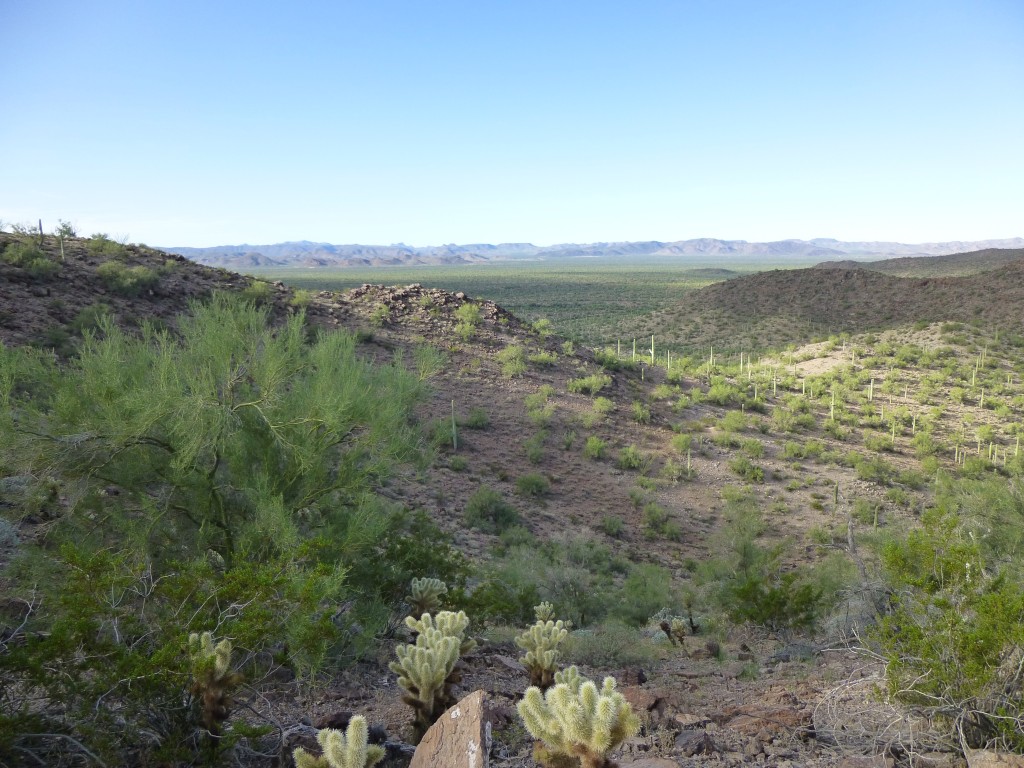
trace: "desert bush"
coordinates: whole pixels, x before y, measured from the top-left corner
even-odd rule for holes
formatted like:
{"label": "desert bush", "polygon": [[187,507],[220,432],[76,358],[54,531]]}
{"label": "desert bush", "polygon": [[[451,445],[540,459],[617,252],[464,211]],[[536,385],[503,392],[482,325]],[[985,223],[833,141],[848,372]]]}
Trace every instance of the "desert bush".
{"label": "desert bush", "polygon": [[667,569],[648,563],[641,563],[633,567],[615,596],[612,606],[612,614],[628,625],[638,627],[643,626],[652,616],[663,610],[676,611],[679,596],[673,588],[671,574]]}
{"label": "desert bush", "polygon": [[475,333],[477,328],[481,321],[481,315],[480,306],[470,302],[466,302],[457,308],[454,314],[457,321],[455,331],[463,341],[469,341]]}
{"label": "desert bush", "polygon": [[621,448],[616,462],[618,467],[625,470],[635,470],[643,473],[650,467],[651,458],[645,455],[634,445],[630,445],[625,447]]}
{"label": "desert bush", "polygon": [[541,429],[524,442],[524,448],[527,458],[531,464],[539,464],[543,461],[544,455],[544,445],[548,434],[546,430]]}
{"label": "desert bush", "polygon": [[526,372],[527,368],[525,360],[525,349],[520,345],[514,345],[507,346],[498,352],[497,357],[502,366],[502,375],[508,378],[513,378],[521,375]]}
{"label": "desert bush", "polygon": [[546,477],[538,473],[528,473],[517,478],[516,483],[517,493],[523,496],[534,497],[541,497],[547,495],[550,490],[550,483]]}
{"label": "desert bush", "polygon": [[611,384],[612,378],[605,374],[595,374],[585,377],[567,380],[567,390],[572,393],[579,393],[592,395],[596,394],[604,388]]}
{"label": "desert bush", "polygon": [[557,353],[546,351],[542,351],[529,355],[527,359],[530,363],[540,367],[548,367],[552,366],[557,362],[558,358]]}
{"label": "desert bush", "polygon": [[464,518],[468,526],[490,533],[499,533],[519,522],[518,512],[505,500],[499,492],[487,487],[480,487],[470,498],[467,502],[464,513]]}
{"label": "desert bush", "polygon": [[739,456],[729,461],[729,468],[736,474],[748,482],[757,483],[763,483],[765,478],[764,469],[755,465],[745,456]]}
{"label": "desert bush", "polygon": [[633,401],[631,410],[632,412],[632,417],[635,422],[642,424],[648,424],[651,420],[651,412],[649,407],[641,401]]}
{"label": "desert bush", "polygon": [[107,234],[101,233],[96,233],[91,236],[87,244],[87,249],[89,253],[95,256],[120,257],[124,255],[126,250],[124,245],[111,239]]}
{"label": "desert bush", "polygon": [[603,533],[613,538],[617,538],[621,536],[625,527],[625,523],[622,518],[616,515],[607,515],[602,519],[600,528]]}
{"label": "desert bush", "polygon": [[[0,464],[6,473],[30,478],[22,497],[60,500],[42,507],[50,518],[46,556],[23,544],[24,561],[4,574],[10,597],[38,602],[17,655],[0,662],[0,688],[59,703],[59,708],[36,707],[37,733],[75,732],[83,745],[112,764],[189,762],[195,741],[180,682],[188,669],[185,651],[188,633],[216,629],[263,663],[284,663],[306,678],[331,659],[352,659],[370,647],[404,594],[411,574],[447,577],[459,558],[431,529],[381,500],[373,491],[394,465],[415,460],[422,442],[410,419],[423,390],[418,378],[397,365],[376,365],[358,357],[352,336],[329,332],[310,342],[300,315],[271,330],[265,311],[223,296],[181,318],[178,338],[145,331],[133,338],[101,319],[102,333],[87,335],[77,358],[59,366],[52,357],[0,347]],[[22,701],[3,711],[26,714]]]}
{"label": "desert bush", "polygon": [[648,665],[657,657],[657,647],[635,628],[618,621],[607,621],[585,631],[574,632],[567,641],[564,653],[567,660],[574,663],[606,668],[616,668]]}
{"label": "desert bush", "polygon": [[884,547],[882,554],[884,571],[896,591],[894,609],[878,623],[871,636],[879,652],[887,661],[886,673],[890,694],[915,710],[948,721],[955,736],[951,739],[953,746],[983,747],[997,741],[1014,752],[1024,751],[1024,740],[1015,715],[1024,707],[1019,682],[1019,657],[1024,644],[1024,591],[1019,580],[999,564],[988,559],[979,538],[968,534],[977,521],[940,507],[922,515],[923,527]]}
{"label": "desert bush", "polygon": [[584,457],[593,460],[598,460],[604,457],[607,445],[605,441],[596,436],[589,436],[585,442],[583,450]]}
{"label": "desert bush", "polygon": [[487,411],[481,407],[473,407],[470,411],[464,422],[464,426],[469,429],[478,430],[486,430],[490,425],[490,420]]}
{"label": "desert bush", "polygon": [[144,291],[154,288],[159,283],[159,276],[153,269],[143,266],[128,267],[117,261],[106,261],[98,266],[96,272],[110,290],[122,296],[137,296]]}

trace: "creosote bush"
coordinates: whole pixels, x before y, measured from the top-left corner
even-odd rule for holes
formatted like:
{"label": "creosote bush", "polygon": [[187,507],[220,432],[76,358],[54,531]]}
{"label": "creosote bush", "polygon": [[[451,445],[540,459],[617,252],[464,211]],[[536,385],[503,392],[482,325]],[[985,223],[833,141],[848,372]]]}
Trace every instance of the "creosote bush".
{"label": "creosote bush", "polygon": [[487,533],[500,533],[510,527],[517,524],[519,520],[518,512],[506,501],[498,491],[485,487],[481,487],[471,496],[466,505],[464,513],[465,522],[471,527],[479,529]]}

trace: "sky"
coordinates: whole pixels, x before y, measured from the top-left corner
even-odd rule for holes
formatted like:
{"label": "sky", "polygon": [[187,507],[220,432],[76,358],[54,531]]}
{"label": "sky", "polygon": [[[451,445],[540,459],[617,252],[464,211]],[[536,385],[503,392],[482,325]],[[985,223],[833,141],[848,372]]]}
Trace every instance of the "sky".
{"label": "sky", "polygon": [[310,240],[337,243],[435,245],[444,243],[666,241],[705,237],[757,241],[820,237],[927,242],[1024,236],[1024,3],[1019,0],[773,0],[467,2],[396,0],[278,2],[187,0],[0,0],[0,221],[17,223],[71,221],[83,235],[103,232],[119,239],[170,247]]}

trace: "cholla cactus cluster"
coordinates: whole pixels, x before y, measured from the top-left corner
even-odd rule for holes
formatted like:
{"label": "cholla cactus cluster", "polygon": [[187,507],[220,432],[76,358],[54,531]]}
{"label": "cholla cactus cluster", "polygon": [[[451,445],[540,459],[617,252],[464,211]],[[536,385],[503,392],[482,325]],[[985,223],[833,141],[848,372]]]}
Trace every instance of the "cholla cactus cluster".
{"label": "cholla cactus cluster", "polygon": [[548,768],[568,768],[573,765],[582,768],[615,768],[608,758],[608,752],[639,731],[640,721],[621,693],[617,692],[614,678],[606,677],[600,690],[595,683],[582,677],[574,666],[555,674],[555,685],[543,694],[538,687],[530,687],[517,708],[527,729],[539,742],[534,752],[536,760]]}
{"label": "cholla cactus cluster", "polygon": [[360,715],[352,717],[344,734],[336,729],[325,729],[318,732],[317,737],[323,753],[321,757],[311,755],[301,748],[297,748],[293,754],[296,768],[370,768],[378,763],[385,755],[384,749],[376,745],[368,745],[368,726],[364,717]]}
{"label": "cholla cactus cluster", "polygon": [[662,630],[666,635],[672,645],[684,645],[684,639],[686,635],[686,624],[681,618],[672,618],[671,621],[667,620],[662,620],[659,625]]}
{"label": "cholla cactus cluster", "polygon": [[242,675],[231,670],[230,665],[232,646],[229,640],[224,639],[215,645],[212,633],[204,632],[200,634],[192,633],[189,637],[189,648],[193,675],[194,679],[190,691],[200,706],[200,717],[205,728],[215,736],[221,733],[223,723],[228,718],[232,701],[231,692],[243,680]]}
{"label": "cholla cactus cluster", "polygon": [[558,669],[559,652],[558,647],[567,637],[571,622],[554,621],[554,610],[550,603],[544,602],[534,608],[538,621],[515,639],[516,644],[528,653],[520,660],[527,668],[530,674],[530,684],[544,691],[551,687],[554,681],[554,676]]}
{"label": "cholla cactus cluster", "polygon": [[426,578],[413,578],[410,589],[411,593],[404,598],[412,609],[409,616],[419,620],[424,613],[436,613],[441,606],[441,599],[448,591],[445,582],[435,578],[424,577]]}
{"label": "cholla cactus cluster", "polygon": [[402,700],[414,709],[414,735],[417,742],[447,708],[456,703],[452,690],[461,680],[461,673],[457,666],[460,655],[470,652],[476,645],[472,639],[463,637],[470,620],[463,611],[456,613],[444,611],[433,617],[427,612],[418,621],[411,616],[406,618],[406,624],[416,635],[415,643],[400,646],[395,650],[399,661],[390,663],[390,669],[398,675],[398,684],[408,692]]}

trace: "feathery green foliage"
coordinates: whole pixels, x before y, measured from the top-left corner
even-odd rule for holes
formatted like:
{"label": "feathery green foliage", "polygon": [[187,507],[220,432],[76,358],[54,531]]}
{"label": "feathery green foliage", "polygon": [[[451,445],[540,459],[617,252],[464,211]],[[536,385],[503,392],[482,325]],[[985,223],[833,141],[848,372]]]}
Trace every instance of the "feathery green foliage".
{"label": "feathery green foliage", "polygon": [[[180,337],[144,328],[136,338],[100,317],[98,333],[85,332],[79,357],[64,364],[31,350],[0,347],[0,464],[6,476],[24,477],[11,498],[15,515],[34,514],[50,521],[46,552],[24,545],[18,562],[5,573],[13,597],[37,605],[11,653],[0,656],[0,734],[24,732],[25,717],[35,720],[34,731],[52,733],[72,727],[83,746],[111,764],[122,764],[127,753],[151,762],[188,763],[195,747],[195,719],[180,693],[191,685],[186,638],[212,625],[265,664],[286,663],[305,678],[333,657],[359,654],[400,601],[414,572],[459,579],[460,566],[447,544],[418,523],[381,502],[373,490],[394,464],[415,459],[420,440],[410,418],[423,387],[401,364],[377,365],[359,359],[351,336],[332,332],[309,342],[301,315],[271,329],[266,310],[220,296],[180,320]],[[38,700],[60,702],[60,709],[31,707]],[[222,737],[224,745],[239,735],[232,731]],[[348,597],[348,612],[336,609]]]}

